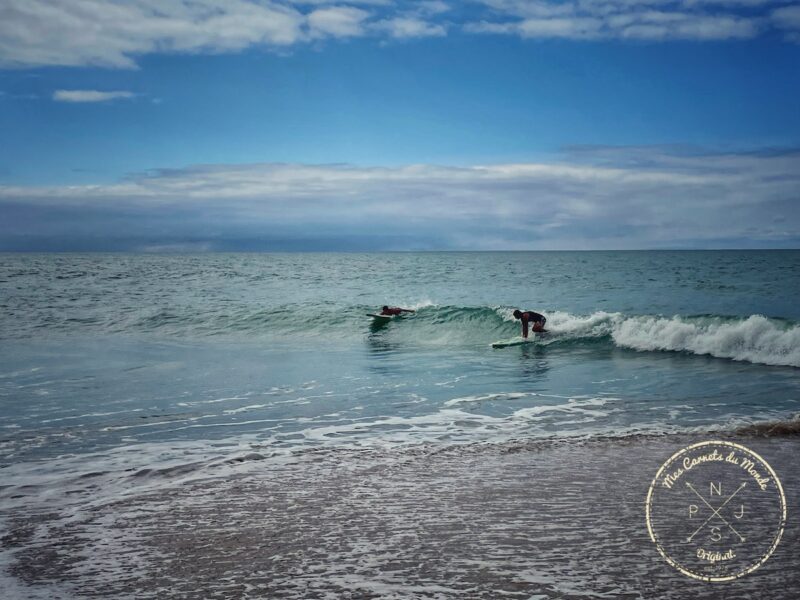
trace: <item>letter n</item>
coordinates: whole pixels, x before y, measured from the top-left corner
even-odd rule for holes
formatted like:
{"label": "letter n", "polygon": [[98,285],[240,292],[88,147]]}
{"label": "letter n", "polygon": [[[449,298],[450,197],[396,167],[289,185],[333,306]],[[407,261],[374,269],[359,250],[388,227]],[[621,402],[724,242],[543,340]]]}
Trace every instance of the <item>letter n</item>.
{"label": "letter n", "polygon": [[714,482],[710,482],[710,495],[712,496],[716,494],[717,495],[721,495],[721,483],[717,481],[716,486]]}

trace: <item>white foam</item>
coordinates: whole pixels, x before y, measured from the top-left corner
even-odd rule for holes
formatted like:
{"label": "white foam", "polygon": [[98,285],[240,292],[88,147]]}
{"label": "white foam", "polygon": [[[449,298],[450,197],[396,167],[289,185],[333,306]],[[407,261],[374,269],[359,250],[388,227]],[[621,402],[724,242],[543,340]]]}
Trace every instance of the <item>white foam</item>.
{"label": "white foam", "polygon": [[572,335],[582,337],[600,337],[610,334],[615,325],[624,321],[625,317],[620,313],[610,313],[603,311],[598,311],[587,316],[570,314],[565,312],[556,311],[547,313],[547,330],[562,335]]}
{"label": "white foam", "polygon": [[[546,405],[535,406],[521,409],[514,412],[513,418],[524,420],[538,420],[544,418],[539,416],[549,412],[579,413],[594,418],[601,418],[608,415],[608,411],[593,410],[586,407],[597,407],[604,406],[609,402],[618,399],[605,397],[607,398],[593,398],[577,399],[571,398],[566,404]],[[562,422],[563,425],[569,422]]]}
{"label": "white foam", "polygon": [[249,411],[249,410],[254,409],[263,408],[269,406],[269,404],[255,404],[241,407],[236,409],[231,409],[223,411],[223,414],[229,415],[232,414],[236,414]]}
{"label": "white foam", "polygon": [[445,402],[444,401],[444,406],[453,406],[458,404],[487,402],[501,400],[510,400],[519,399],[532,396],[537,396],[536,393],[511,392],[509,393],[499,393],[469,396],[454,398]]}
{"label": "white foam", "polygon": [[732,322],[692,322],[680,317],[670,319],[650,317],[639,317],[626,319],[613,329],[612,337],[617,345],[638,350],[659,350],[686,351],[701,355],[707,355],[754,363],[800,367],[800,327],[789,327],[759,315],[753,315],[745,320]]}
{"label": "white foam", "polygon": [[617,346],[641,351],[678,351],[767,365],[800,367],[800,326],[758,315],[736,320],[717,317],[696,317],[626,316],[620,313],[610,313],[599,311],[587,316],[578,316],[562,312],[548,313],[548,328],[554,335],[541,343],[553,343],[563,339],[610,336]]}
{"label": "white foam", "polygon": [[425,299],[411,304],[406,307],[416,311],[420,309],[430,307],[435,307],[439,305],[428,299]]}
{"label": "white foam", "polygon": [[[66,584],[43,583],[38,581],[36,585],[26,585],[19,579],[10,575],[10,567],[15,561],[15,551],[10,548],[0,549],[0,588],[3,600],[50,600],[56,598],[68,598],[74,596],[65,590]],[[0,520],[0,532],[7,532],[9,528]]]}
{"label": "white foam", "polygon": [[178,403],[178,406],[188,407],[189,406],[196,406],[208,404],[214,404],[232,401],[243,400],[247,400],[249,393],[241,396],[233,396],[206,400],[183,402]]}

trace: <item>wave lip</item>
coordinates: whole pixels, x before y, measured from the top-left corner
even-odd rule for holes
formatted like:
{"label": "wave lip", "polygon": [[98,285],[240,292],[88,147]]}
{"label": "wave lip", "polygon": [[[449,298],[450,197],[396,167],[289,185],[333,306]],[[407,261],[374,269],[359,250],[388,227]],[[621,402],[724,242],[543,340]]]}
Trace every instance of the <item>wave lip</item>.
{"label": "wave lip", "polygon": [[766,365],[800,367],[800,326],[785,320],[770,318],[760,315],[751,315],[747,317],[729,317],[713,315],[691,316],[676,315],[671,317],[647,315],[627,315],[600,311],[584,316],[557,311],[548,314],[548,328],[552,335],[541,342],[545,345],[608,338],[615,346],[640,351],[666,351],[690,353]]}
{"label": "wave lip", "polygon": [[611,336],[616,345],[642,351],[681,351],[759,364],[800,367],[800,327],[787,325],[783,322],[772,320],[760,315],[753,315],[745,319],[727,320],[717,317],[705,317],[687,318],[677,316],[670,319],[654,317],[634,317],[625,319],[612,329]]}
{"label": "wave lip", "polygon": [[[596,341],[608,341],[618,347],[641,351],[665,351],[690,353],[766,365],[800,367],[800,325],[785,320],[756,315],[737,317],[714,315],[685,316],[629,315],[618,312],[599,311],[586,315],[577,315],[560,311],[545,311],[549,334],[537,339],[537,344],[544,346]],[[402,334],[398,331],[395,335],[424,344],[441,338],[449,343],[485,343],[495,336],[501,337],[518,331],[520,323],[511,316],[512,309],[507,307],[463,307],[434,305],[423,308],[418,315],[404,322]]]}

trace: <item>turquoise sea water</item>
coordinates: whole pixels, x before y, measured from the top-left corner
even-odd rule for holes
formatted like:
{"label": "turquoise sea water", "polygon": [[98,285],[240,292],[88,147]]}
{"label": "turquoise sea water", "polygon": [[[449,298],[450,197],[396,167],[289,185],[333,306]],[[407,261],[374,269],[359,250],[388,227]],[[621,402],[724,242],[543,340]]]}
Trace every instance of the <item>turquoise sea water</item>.
{"label": "turquoise sea water", "polygon": [[[586,435],[726,426],[755,419],[787,418],[800,409],[800,251],[698,252],[568,252],[514,253],[128,255],[3,255],[0,266],[2,352],[0,461],[6,466],[102,451],[180,440],[205,451],[209,443],[244,444],[268,450],[305,446],[467,442],[512,437]],[[534,344],[498,350],[489,343],[518,336],[520,327],[510,314],[516,306],[546,314],[549,332]],[[414,314],[378,327],[366,315],[386,303],[416,309]]]}
{"label": "turquoise sea water", "polygon": [[[12,515],[24,510],[69,512],[171,484],[175,476],[203,476],[210,465],[317,450],[433,447],[530,440],[730,429],[749,422],[791,419],[800,409],[800,251],[695,251],[687,252],[580,252],[365,254],[197,254],[193,255],[9,254],[0,256],[0,470],[0,508]],[[493,350],[490,343],[519,336],[520,325],[510,314],[517,307],[546,314],[548,334],[527,345]],[[385,303],[415,309],[415,314],[378,326],[366,315]]]}

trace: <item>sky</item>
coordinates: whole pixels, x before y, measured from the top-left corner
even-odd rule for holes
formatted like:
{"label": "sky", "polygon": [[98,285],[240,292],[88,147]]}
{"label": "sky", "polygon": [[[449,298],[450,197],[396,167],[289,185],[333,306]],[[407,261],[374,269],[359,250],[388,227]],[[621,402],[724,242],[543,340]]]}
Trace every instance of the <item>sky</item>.
{"label": "sky", "polygon": [[800,248],[800,3],[783,0],[223,0],[0,0],[0,251],[225,251],[518,250],[695,248]]}

